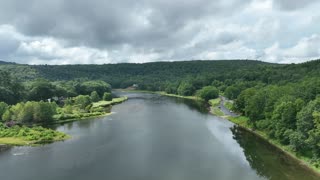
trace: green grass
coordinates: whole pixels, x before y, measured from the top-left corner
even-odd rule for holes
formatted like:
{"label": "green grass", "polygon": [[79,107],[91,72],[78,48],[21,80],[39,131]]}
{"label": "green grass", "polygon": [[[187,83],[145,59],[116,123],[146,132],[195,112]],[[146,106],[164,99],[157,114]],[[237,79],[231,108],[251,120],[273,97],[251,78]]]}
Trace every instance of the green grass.
{"label": "green grass", "polygon": [[210,109],[211,107],[210,113],[214,114],[212,115],[220,116],[224,116],[224,114],[218,106],[220,105],[221,99],[222,98],[215,98],[217,99],[212,99],[207,102],[210,104]]}
{"label": "green grass", "polygon": [[[54,120],[53,124],[58,124],[72,122],[80,120],[83,120],[98,117],[110,115],[111,113],[109,108],[109,106],[116,104],[118,104],[127,100],[129,98],[125,97],[121,97],[117,98],[113,98],[112,101],[101,101],[93,103],[92,102],[92,106],[90,112],[83,112],[80,110],[72,110],[72,112],[66,113],[60,112],[59,114],[55,115],[54,116],[55,122]],[[108,109],[109,109],[109,110],[105,110]]]}
{"label": "green grass", "polygon": [[240,116],[234,117],[228,116],[227,119],[234,123],[246,128],[250,128],[250,125],[249,127],[248,122],[249,118],[244,116]]}
{"label": "green grass", "polygon": [[32,141],[28,141],[21,138],[13,137],[1,137],[0,140],[0,144],[13,145],[17,146],[30,145],[34,143]]}
{"label": "green grass", "polygon": [[224,104],[224,105],[227,109],[232,110],[233,108],[233,103],[229,101],[225,101]]}
{"label": "green grass", "polygon": [[118,98],[113,98],[112,101],[101,101],[93,103],[92,107],[95,108],[100,107],[104,107],[120,103],[125,101],[129,98],[125,97],[120,97]]}
{"label": "green grass", "polygon": [[217,99],[212,99],[208,101],[211,106],[214,107],[219,106],[221,101],[221,98],[215,98]]}
{"label": "green grass", "polygon": [[59,141],[68,139],[71,137],[70,136],[64,133],[50,129],[45,128],[38,126],[33,127],[21,126],[6,127],[4,124],[0,123],[0,144],[15,145],[19,146],[26,145],[32,145],[50,143],[55,141]]}
{"label": "green grass", "polygon": [[95,112],[97,113],[81,113],[69,114],[65,114],[63,115],[68,117],[60,118],[61,114],[55,115],[54,117],[55,121],[51,124],[59,124],[72,122],[76,121],[85,120],[98,117],[107,116],[113,113],[101,113]]}
{"label": "green grass", "polygon": [[155,93],[166,96],[173,97],[181,98],[195,100],[204,100],[196,96],[184,96],[173,94],[169,94],[165,92],[160,92],[160,91]]}
{"label": "green grass", "polygon": [[151,93],[155,94],[157,92],[153,91],[144,90],[130,89],[113,89],[116,91],[127,92],[131,92],[146,93]]}
{"label": "green grass", "polygon": [[213,107],[210,112],[215,115],[218,116],[224,116],[224,114],[219,108],[215,107]]}
{"label": "green grass", "polygon": [[173,97],[188,99],[195,100],[199,100],[203,101],[204,100],[196,96],[185,96],[174,94],[170,94],[163,91],[154,91],[142,90],[126,89],[117,89],[115,90],[126,92],[134,92],[145,93],[158,94],[166,96]]}

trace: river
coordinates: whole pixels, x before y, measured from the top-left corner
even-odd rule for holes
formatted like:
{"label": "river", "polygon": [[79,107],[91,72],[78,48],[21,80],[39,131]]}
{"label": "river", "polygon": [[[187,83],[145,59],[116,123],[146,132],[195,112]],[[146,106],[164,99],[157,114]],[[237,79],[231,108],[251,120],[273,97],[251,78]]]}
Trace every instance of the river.
{"label": "river", "polygon": [[262,179],[283,180],[289,179],[306,180],[318,179],[314,174],[259,138],[245,131],[226,120],[209,114],[206,107],[202,104],[197,102],[152,94],[140,93],[121,93],[128,96],[129,100],[112,108],[113,115],[91,120],[85,120],[57,126],[57,130],[70,134],[72,139],[62,142],[58,142],[38,147],[14,147],[0,151],[0,180],[98,180],[102,179],[115,180],[196,180],[258,180]]}

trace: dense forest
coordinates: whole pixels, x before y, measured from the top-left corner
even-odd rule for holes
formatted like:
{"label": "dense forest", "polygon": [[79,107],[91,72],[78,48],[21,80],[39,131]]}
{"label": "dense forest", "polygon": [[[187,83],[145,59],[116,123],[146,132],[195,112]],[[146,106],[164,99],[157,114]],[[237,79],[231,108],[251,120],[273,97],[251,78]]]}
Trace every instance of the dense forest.
{"label": "dense forest", "polygon": [[231,61],[194,61],[172,62],[160,62],[140,64],[128,64],[82,65],[34,65],[0,64],[0,101],[4,101],[0,107],[0,113],[3,117],[5,107],[23,101],[32,101],[36,102],[54,97],[75,97],[81,95],[87,95],[86,100],[95,99],[94,96],[102,98],[104,92],[110,92],[110,88],[127,88],[133,85],[141,90],[162,91],[172,94],[178,94],[184,96],[196,95],[206,100],[214,98],[221,94],[234,101],[233,110],[249,118],[248,123],[253,128],[267,133],[269,137],[290,148],[298,154],[310,158],[315,166],[320,166],[320,66],[320,59],[300,64],[274,64],[249,60],[233,60]]}

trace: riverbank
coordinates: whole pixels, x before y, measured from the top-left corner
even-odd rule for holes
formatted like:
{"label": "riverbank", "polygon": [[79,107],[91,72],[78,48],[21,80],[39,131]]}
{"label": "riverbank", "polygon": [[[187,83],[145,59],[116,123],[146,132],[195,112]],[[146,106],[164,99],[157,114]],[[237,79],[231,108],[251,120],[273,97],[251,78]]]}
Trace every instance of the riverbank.
{"label": "riverbank", "polygon": [[57,141],[62,141],[71,138],[70,136],[64,133],[50,129],[45,128],[38,126],[37,127],[15,126],[9,128],[4,125],[5,124],[0,123],[0,144],[14,146],[26,146],[24,145],[33,146],[38,146],[36,145],[51,143]]}
{"label": "riverbank", "polygon": [[[214,100],[210,100],[209,103],[211,105],[211,109],[218,108],[224,108],[228,110],[229,112],[227,116],[223,111],[222,111],[218,113],[211,113],[213,114],[226,119],[236,124],[243,129],[249,132],[254,134],[267,142],[274,147],[275,147],[282,152],[295,160],[300,164],[311,170],[315,173],[320,177],[320,167],[317,167],[310,163],[311,160],[312,159],[298,154],[292,151],[289,146],[282,145],[281,143],[273,139],[270,139],[266,133],[262,131],[253,129],[248,123],[248,117],[237,115],[230,110],[231,106],[229,103],[226,108],[226,102],[223,98],[225,97],[219,97],[220,101],[216,99]],[[216,103],[211,103],[214,102]]]}
{"label": "riverbank", "polygon": [[[92,105],[91,109],[95,110],[97,112],[79,113],[80,112],[69,114],[59,114],[54,117],[55,119],[55,121],[51,124],[61,124],[68,123],[81,120],[85,120],[93,118],[101,117],[111,115],[112,113],[110,112],[112,104],[113,105],[115,105],[123,102],[127,100],[129,98],[125,97],[117,97],[119,98],[114,98],[110,101],[104,101],[104,100],[92,103]],[[107,110],[105,109],[109,107],[111,107]]]}
{"label": "riverbank", "polygon": [[[17,125],[13,127],[6,127],[4,124],[0,123],[0,145],[19,146],[37,146],[37,145],[50,143],[58,141],[63,141],[71,138],[71,136],[61,132],[46,128],[41,127],[42,124],[36,124],[39,126],[33,127],[19,126]],[[127,97],[120,97],[118,98],[114,98],[110,101],[99,101],[92,104],[92,109],[101,109],[104,111],[94,112],[83,113],[63,114],[59,114],[54,116],[54,121],[49,124],[44,125],[57,124],[61,124],[68,123],[81,120],[85,120],[105,116],[112,114],[109,110],[111,110],[111,106],[117,104],[121,103],[127,100]],[[104,110],[108,107],[108,111]]]}
{"label": "riverbank", "polygon": [[196,100],[200,101],[204,101],[204,100],[196,96],[183,96],[175,94],[170,94],[163,91],[154,91],[142,90],[126,89],[114,89],[117,91],[125,92],[129,92],[146,93],[157,94],[170,97],[174,97],[186,99]]}
{"label": "riverbank", "polygon": [[220,108],[222,107],[219,106],[221,102],[221,98],[215,98],[217,99],[212,99],[208,101],[208,102],[210,106],[210,113],[217,116],[224,116],[224,114],[221,110]]}

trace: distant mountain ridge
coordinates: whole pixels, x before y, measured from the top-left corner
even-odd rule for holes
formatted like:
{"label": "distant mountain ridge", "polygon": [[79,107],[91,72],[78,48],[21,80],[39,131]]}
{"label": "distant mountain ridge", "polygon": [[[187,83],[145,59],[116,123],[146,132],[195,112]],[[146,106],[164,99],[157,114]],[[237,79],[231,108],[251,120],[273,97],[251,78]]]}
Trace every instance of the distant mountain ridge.
{"label": "distant mountain ridge", "polygon": [[9,62],[1,60],[0,60],[0,65],[7,64],[17,64],[13,62]]}
{"label": "distant mountain ridge", "polygon": [[194,60],[192,61],[155,62],[145,63],[130,63],[108,64],[97,65],[93,64],[77,65],[31,65],[17,64],[5,62],[0,63],[0,70],[4,70],[8,71],[22,81],[26,81],[40,78],[44,78],[53,81],[59,81],[80,79],[97,80],[102,80],[110,83],[113,87],[118,88],[128,87],[134,84],[144,85],[151,89],[156,89],[166,83],[180,82],[184,80],[197,78],[200,81],[206,81],[205,79],[221,81],[227,79],[234,80],[236,79],[250,81],[259,81],[267,84],[276,83],[280,81],[289,82],[295,82],[307,77],[320,77],[320,60],[315,60],[299,64],[280,64],[251,60]]}

